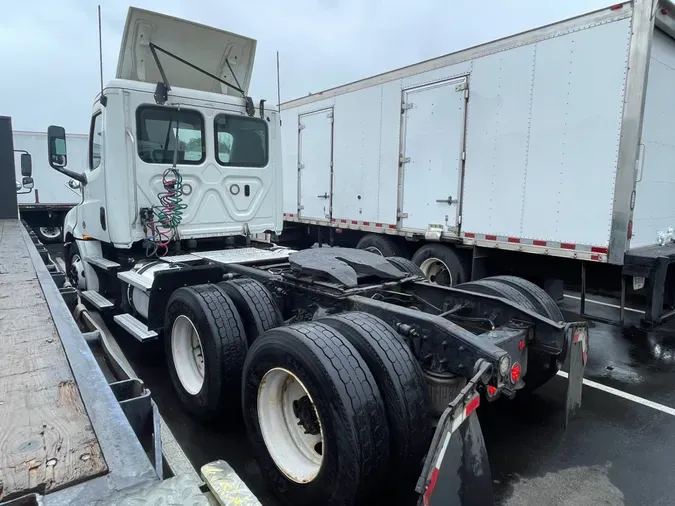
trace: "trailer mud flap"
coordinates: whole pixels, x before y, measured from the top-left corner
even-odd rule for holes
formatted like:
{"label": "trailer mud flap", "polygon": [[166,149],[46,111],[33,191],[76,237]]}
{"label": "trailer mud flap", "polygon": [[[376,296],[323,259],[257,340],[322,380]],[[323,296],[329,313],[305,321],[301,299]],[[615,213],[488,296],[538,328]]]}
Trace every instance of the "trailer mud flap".
{"label": "trailer mud flap", "polygon": [[485,370],[481,369],[449,406],[441,417],[427,456],[422,474],[418,481],[416,489],[421,496],[418,505],[423,506],[489,506],[494,504],[491,473],[486,448],[476,410],[480,402],[480,396],[476,390],[476,383]]}
{"label": "trailer mud flap", "polygon": [[567,391],[566,396],[565,428],[569,421],[581,405],[582,401],[582,392],[584,371],[587,362],[588,350],[588,326],[585,324],[577,324],[569,328],[567,339],[567,348],[566,361],[569,367]]}

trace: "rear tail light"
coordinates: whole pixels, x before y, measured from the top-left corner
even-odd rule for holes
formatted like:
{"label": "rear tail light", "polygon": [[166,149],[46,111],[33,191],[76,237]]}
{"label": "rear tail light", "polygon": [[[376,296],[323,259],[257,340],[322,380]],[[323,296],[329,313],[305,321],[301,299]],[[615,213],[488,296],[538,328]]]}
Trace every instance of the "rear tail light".
{"label": "rear tail light", "polygon": [[511,368],[511,383],[516,384],[520,378],[521,374],[521,368],[520,364],[516,362]]}

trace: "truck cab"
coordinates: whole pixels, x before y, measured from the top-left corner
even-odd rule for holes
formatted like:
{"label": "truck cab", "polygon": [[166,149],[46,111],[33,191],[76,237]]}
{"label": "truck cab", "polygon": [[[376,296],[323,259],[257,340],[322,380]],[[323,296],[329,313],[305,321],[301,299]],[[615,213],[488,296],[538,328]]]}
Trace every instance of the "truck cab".
{"label": "truck cab", "polygon": [[121,251],[142,251],[161,256],[189,241],[193,247],[202,240],[280,231],[282,226],[281,189],[280,137],[278,112],[265,107],[265,101],[256,103],[247,95],[254,61],[256,42],[249,38],[157,13],[130,8],[121,46],[116,76],[95,99],[90,120],[88,167],[82,174],[67,169],[65,134],[58,126],[50,128],[50,165],[81,182],[84,200],[67,214],[64,226],[65,243],[75,246],[67,257],[80,259],[78,287],[98,290],[98,275],[84,257],[107,257],[114,261]]}

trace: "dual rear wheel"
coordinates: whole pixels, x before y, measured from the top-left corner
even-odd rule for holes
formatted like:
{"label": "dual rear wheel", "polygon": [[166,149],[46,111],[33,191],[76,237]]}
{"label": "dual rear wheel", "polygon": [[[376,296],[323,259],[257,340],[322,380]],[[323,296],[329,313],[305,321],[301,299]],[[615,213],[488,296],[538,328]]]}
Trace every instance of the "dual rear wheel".
{"label": "dual rear wheel", "polygon": [[277,496],[295,505],[348,505],[372,498],[375,491],[381,492],[385,474],[393,495],[413,491],[430,439],[427,392],[421,370],[406,343],[384,321],[365,313],[345,313],[310,322],[284,326],[273,296],[264,286],[254,280],[235,280],[215,285],[203,285],[178,289],[171,297],[166,311],[165,343],[171,378],[183,406],[195,417],[205,420],[232,415],[241,408],[254,453]]}

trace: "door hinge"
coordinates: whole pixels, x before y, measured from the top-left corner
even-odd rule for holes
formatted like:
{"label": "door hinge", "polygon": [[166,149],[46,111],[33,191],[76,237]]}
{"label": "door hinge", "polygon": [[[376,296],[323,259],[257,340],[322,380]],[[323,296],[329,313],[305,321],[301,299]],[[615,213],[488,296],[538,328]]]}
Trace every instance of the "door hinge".
{"label": "door hinge", "polygon": [[332,119],[333,117],[333,112],[329,112],[327,115],[327,119],[328,118]]}
{"label": "door hinge", "polygon": [[301,124],[299,124],[298,129],[298,131],[303,130],[305,127],[305,125]]}
{"label": "door hinge", "polygon": [[304,210],[304,206],[300,205],[298,207],[298,211]]}
{"label": "door hinge", "polygon": [[455,88],[456,92],[464,91],[468,89],[468,84],[465,80],[463,83],[457,84]]}
{"label": "door hinge", "polygon": [[402,114],[405,113],[406,110],[412,109],[414,105],[412,102],[407,102],[409,103],[403,103],[401,108],[401,112]]}
{"label": "door hinge", "polygon": [[407,219],[409,217],[408,213],[402,212],[398,212],[397,215],[397,217],[403,219]]}
{"label": "door hinge", "polygon": [[461,157],[462,161],[465,161],[466,159],[466,151],[463,151]]}
{"label": "door hinge", "polygon": [[298,165],[298,171],[299,171],[305,168],[305,165],[300,163]]}
{"label": "door hinge", "polygon": [[410,157],[405,157],[404,155],[400,155],[399,162],[400,165],[407,164],[405,163],[410,163]]}
{"label": "door hinge", "polygon": [[467,88],[464,92],[464,98],[468,100],[469,96],[469,89]]}

